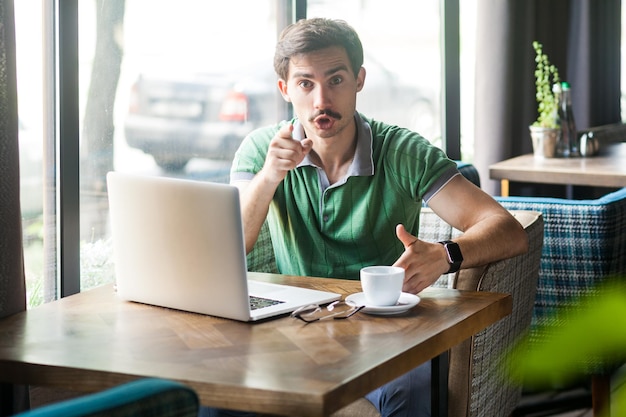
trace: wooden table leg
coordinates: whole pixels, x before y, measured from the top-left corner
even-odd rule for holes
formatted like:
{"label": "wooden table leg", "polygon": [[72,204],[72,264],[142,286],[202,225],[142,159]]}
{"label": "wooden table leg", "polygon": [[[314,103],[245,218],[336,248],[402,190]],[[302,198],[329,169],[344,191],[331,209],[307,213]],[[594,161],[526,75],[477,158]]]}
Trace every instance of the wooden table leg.
{"label": "wooden table leg", "polygon": [[431,400],[431,417],[448,417],[448,385],[449,363],[449,351],[446,351],[431,360]]}
{"label": "wooden table leg", "polygon": [[592,375],[592,384],[591,388],[592,392],[592,408],[594,417],[610,416],[610,375],[602,374],[604,375]]}
{"label": "wooden table leg", "polygon": [[14,404],[13,385],[6,383],[0,383],[0,417],[9,416],[15,414]]}
{"label": "wooden table leg", "polygon": [[29,410],[29,388],[27,385],[4,383],[0,383],[0,417],[11,416],[23,411]]}
{"label": "wooden table leg", "polygon": [[501,182],[501,196],[506,197],[510,196],[509,195],[509,180],[507,179],[502,179]]}

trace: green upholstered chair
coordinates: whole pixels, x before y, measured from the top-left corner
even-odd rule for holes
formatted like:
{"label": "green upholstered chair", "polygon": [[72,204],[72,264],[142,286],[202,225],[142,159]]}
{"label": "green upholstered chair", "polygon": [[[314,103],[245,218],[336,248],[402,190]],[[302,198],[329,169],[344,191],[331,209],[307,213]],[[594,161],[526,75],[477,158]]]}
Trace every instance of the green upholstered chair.
{"label": "green upholstered chair", "polygon": [[16,417],[163,417],[197,417],[199,410],[199,402],[196,393],[190,388],[182,384],[168,380],[147,378],[127,383],[97,393],[85,395],[43,406],[16,415]]}

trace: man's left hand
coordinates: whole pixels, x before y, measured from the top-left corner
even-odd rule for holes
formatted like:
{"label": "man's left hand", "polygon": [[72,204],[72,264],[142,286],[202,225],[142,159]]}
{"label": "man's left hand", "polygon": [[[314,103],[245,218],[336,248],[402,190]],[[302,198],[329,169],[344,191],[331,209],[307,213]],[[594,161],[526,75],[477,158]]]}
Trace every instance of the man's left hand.
{"label": "man's left hand", "polygon": [[405,278],[403,287],[403,291],[416,294],[434,283],[440,276],[448,271],[449,267],[446,256],[444,247],[438,243],[430,243],[421,240],[409,233],[401,223],[396,228],[396,235],[405,247],[405,251],[394,264],[394,266],[399,266],[405,269]]}

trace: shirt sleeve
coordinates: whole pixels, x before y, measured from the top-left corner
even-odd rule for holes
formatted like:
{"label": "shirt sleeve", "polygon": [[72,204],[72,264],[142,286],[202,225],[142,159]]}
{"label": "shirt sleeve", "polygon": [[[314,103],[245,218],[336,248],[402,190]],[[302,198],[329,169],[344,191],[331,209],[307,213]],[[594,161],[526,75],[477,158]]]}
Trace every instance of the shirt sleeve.
{"label": "shirt sleeve", "polygon": [[270,142],[278,130],[287,122],[285,121],[273,126],[256,129],[245,137],[236,152],[231,166],[230,175],[230,184],[239,181],[249,181],[262,169],[267,153]]}
{"label": "shirt sleeve", "polygon": [[415,202],[427,201],[446,185],[453,177],[459,173],[455,162],[448,158],[445,153],[418,134],[409,130],[400,128],[394,128],[387,131],[383,141],[382,150],[384,171],[393,176],[394,181],[402,192],[410,196]]}
{"label": "shirt sleeve", "polygon": [[434,195],[435,195],[453,178],[458,175],[461,175],[456,167],[450,167],[429,187],[423,197],[423,201],[427,204]]}

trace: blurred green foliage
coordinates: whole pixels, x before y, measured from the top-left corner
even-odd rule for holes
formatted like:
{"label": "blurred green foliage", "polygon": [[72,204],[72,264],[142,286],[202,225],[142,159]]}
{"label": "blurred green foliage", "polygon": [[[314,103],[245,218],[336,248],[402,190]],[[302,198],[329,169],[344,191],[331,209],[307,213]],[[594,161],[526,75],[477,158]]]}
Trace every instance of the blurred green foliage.
{"label": "blurred green foliage", "polygon": [[[546,388],[557,385],[566,385],[594,372],[611,371],[626,363],[626,277],[614,277],[579,300],[571,307],[559,312],[552,324],[538,330],[547,336],[538,342],[524,339],[514,347],[511,357],[510,370],[513,381],[537,389]],[[611,416],[626,416],[626,382],[623,372],[620,380],[613,381],[614,389],[611,401]]]}

